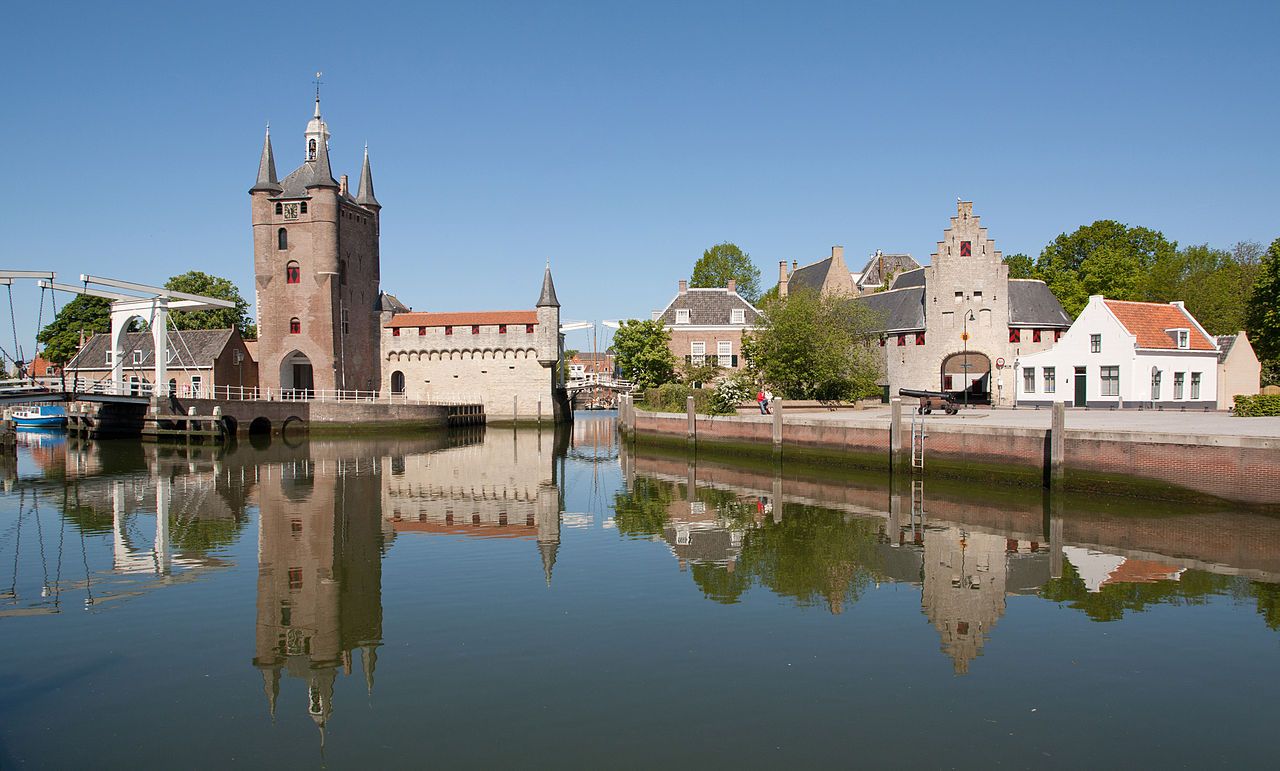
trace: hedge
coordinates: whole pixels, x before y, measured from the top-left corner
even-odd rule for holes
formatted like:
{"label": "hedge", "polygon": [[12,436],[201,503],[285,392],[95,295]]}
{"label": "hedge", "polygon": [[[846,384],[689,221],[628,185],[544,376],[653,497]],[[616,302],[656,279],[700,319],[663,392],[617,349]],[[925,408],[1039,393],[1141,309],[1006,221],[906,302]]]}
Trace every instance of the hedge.
{"label": "hedge", "polygon": [[1239,395],[1234,395],[1234,415],[1244,417],[1280,416],[1280,395],[1267,394],[1251,395]]}

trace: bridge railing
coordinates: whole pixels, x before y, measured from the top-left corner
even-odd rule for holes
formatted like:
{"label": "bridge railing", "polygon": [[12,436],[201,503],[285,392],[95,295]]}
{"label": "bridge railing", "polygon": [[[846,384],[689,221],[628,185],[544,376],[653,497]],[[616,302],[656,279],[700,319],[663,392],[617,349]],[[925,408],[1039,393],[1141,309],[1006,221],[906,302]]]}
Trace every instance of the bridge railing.
{"label": "bridge railing", "polygon": [[421,397],[411,397],[403,393],[354,390],[288,389],[222,385],[179,384],[172,394],[167,386],[156,388],[147,380],[126,381],[118,386],[107,380],[42,378],[33,380],[11,381],[0,381],[0,390],[45,390],[59,392],[66,390],[75,393],[122,396],[175,396],[181,398],[219,399],[233,401],[286,401],[405,404],[451,406],[481,404],[482,400],[476,394],[454,393],[429,394]]}

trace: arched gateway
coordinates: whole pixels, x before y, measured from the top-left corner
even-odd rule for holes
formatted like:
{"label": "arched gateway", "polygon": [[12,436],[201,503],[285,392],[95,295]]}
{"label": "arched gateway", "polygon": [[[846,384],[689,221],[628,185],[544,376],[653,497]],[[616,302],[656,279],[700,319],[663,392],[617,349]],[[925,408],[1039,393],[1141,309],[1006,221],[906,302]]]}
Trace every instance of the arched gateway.
{"label": "arched gateway", "polygon": [[967,402],[987,402],[990,398],[990,383],[991,361],[985,354],[973,351],[950,354],[943,360],[941,370],[941,390],[959,395],[968,390]]}

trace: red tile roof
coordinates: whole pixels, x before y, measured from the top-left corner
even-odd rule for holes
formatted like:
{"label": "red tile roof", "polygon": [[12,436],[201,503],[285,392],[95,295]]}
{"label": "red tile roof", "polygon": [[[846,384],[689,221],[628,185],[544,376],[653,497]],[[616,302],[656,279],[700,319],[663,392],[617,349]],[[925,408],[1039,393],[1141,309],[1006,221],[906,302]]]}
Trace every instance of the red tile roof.
{"label": "red tile roof", "polygon": [[1189,329],[1189,350],[1217,351],[1213,341],[1206,337],[1192,317],[1181,307],[1169,304],[1111,300],[1104,300],[1105,304],[1125,328],[1137,338],[1137,347],[1148,349],[1178,349],[1177,342],[1166,330],[1181,328]]}
{"label": "red tile roof", "polygon": [[537,324],[537,310],[523,310],[521,311],[488,311],[445,313],[411,312],[395,314],[385,327],[427,327],[514,324]]}

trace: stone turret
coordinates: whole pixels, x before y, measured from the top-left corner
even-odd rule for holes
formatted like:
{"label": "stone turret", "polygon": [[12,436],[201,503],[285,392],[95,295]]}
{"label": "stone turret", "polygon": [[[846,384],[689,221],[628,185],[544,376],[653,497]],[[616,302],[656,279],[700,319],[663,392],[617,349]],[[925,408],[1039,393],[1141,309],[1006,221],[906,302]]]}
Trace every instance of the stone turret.
{"label": "stone turret", "polygon": [[541,292],[536,308],[538,324],[537,333],[537,353],[539,362],[544,366],[551,367],[559,361],[559,341],[560,307],[555,291],[551,272],[548,264],[546,268]]}

